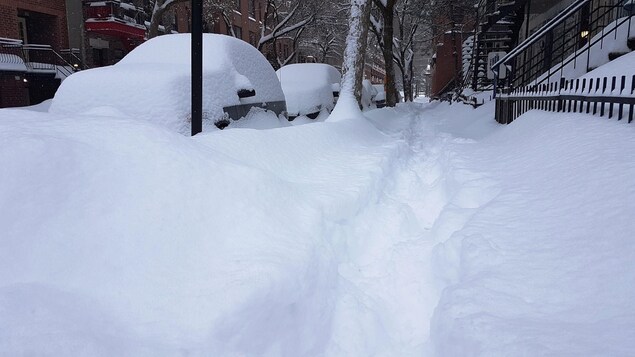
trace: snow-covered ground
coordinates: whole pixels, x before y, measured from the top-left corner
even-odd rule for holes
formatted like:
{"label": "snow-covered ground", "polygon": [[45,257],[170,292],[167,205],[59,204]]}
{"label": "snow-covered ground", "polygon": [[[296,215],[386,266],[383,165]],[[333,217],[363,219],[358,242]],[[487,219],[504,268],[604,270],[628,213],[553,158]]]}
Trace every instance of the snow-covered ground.
{"label": "snow-covered ground", "polygon": [[579,114],[549,114],[533,110],[507,126],[498,126],[491,117],[493,102],[476,109],[461,104],[419,103],[366,112],[368,119],[353,119],[260,130],[237,128],[189,138],[143,121],[92,114],[64,115],[25,110],[0,110],[0,355],[165,356],[628,356],[635,350],[635,289],[634,242],[635,222],[635,126]]}

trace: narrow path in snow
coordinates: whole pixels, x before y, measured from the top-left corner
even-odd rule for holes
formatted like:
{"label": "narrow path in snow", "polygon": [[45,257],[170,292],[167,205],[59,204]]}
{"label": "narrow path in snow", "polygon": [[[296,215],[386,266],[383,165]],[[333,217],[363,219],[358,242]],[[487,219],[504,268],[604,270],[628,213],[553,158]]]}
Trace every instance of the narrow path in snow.
{"label": "narrow path in snow", "polygon": [[472,140],[456,137],[437,127],[439,118],[432,118],[436,104],[402,107],[394,111],[390,122],[386,122],[386,110],[379,113],[374,121],[378,128],[402,143],[394,171],[387,173],[386,185],[376,201],[364,209],[358,216],[339,227],[338,239],[346,242],[348,255],[339,266],[341,295],[336,306],[333,343],[328,350],[328,355],[368,355],[399,356],[430,355],[428,344],[430,323],[444,283],[435,276],[433,256],[436,244],[444,241],[454,232],[461,229],[465,223],[478,208],[489,201],[496,193],[495,189],[487,191],[487,187],[495,187],[495,182],[478,173],[464,168],[464,159],[457,155],[456,147],[473,144]]}

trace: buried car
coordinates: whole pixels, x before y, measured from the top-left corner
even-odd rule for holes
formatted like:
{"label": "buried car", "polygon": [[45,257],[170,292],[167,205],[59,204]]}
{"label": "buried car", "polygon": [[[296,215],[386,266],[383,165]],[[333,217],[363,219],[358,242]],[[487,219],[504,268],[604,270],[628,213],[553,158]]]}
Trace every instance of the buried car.
{"label": "buried car", "polygon": [[330,113],[334,106],[339,94],[339,89],[341,77],[340,72],[334,67],[327,64],[315,63],[289,64],[279,69],[276,73],[281,84],[285,95],[290,121],[299,116],[306,116],[312,119],[317,118],[321,112]]}
{"label": "buried car", "polygon": [[386,106],[386,95],[384,87],[384,84],[373,84],[372,86],[374,87],[377,93],[376,94],[373,99],[374,102],[377,108],[382,108]]}
{"label": "buried car", "polygon": [[[50,112],[76,114],[94,111],[113,113],[151,122],[185,134],[190,132],[191,108],[191,38],[189,34],[176,34],[156,37],[144,43],[132,51],[115,65],[78,72],[67,78],[58,89],[51,105]],[[204,129],[216,127],[223,128],[233,120],[246,116],[254,107],[272,111],[278,115],[286,115],[286,105],[283,92],[274,70],[262,54],[248,43],[232,37],[214,34],[203,34],[203,105]]]}

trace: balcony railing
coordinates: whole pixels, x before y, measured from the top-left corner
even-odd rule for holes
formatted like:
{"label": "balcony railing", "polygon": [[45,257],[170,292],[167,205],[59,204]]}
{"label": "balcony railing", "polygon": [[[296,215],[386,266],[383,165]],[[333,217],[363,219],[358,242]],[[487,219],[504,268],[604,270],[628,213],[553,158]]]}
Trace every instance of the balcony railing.
{"label": "balcony railing", "polygon": [[69,61],[62,55],[56,51],[49,45],[23,44],[20,40],[0,38],[0,70],[4,71],[48,74],[52,74],[60,78],[65,78],[84,67],[76,54],[71,50],[67,50],[70,57],[74,61]]}
{"label": "balcony railing", "polygon": [[145,14],[142,8],[139,8],[132,4],[116,0],[97,1],[95,0],[84,0],[84,4],[86,5],[87,18],[94,20],[115,20],[133,25],[143,26],[145,19]]}

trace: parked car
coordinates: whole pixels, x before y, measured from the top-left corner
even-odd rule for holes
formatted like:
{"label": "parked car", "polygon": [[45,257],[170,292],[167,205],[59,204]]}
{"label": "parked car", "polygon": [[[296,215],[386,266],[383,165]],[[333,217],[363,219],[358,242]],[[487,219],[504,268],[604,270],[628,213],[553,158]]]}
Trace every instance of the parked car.
{"label": "parked car", "polygon": [[339,71],[334,67],[327,64],[313,63],[289,64],[279,69],[276,73],[282,87],[286,100],[289,118],[291,120],[298,116],[305,116],[314,119],[324,112],[330,113],[334,106],[339,94],[341,75]]}
{"label": "parked car", "polygon": [[362,96],[361,101],[363,110],[373,109],[377,108],[376,105],[376,97],[378,93],[377,89],[373,86],[370,80],[366,79],[362,81]]}
{"label": "parked car", "polygon": [[377,93],[374,98],[374,101],[377,108],[381,108],[385,107],[386,103],[386,95],[384,87],[384,84],[373,84],[373,87],[376,89]]}
{"label": "parked car", "polygon": [[[191,39],[189,34],[159,36],[149,40],[132,51],[118,63],[112,66],[82,71],[72,75],[64,81],[54,97],[50,111],[60,113],[82,113],[108,106],[113,112],[166,126],[179,132],[188,133],[190,129],[191,109],[191,61],[190,57]],[[227,126],[231,120],[239,120],[256,107],[272,111],[279,115],[286,115],[286,105],[283,92],[274,70],[263,55],[248,43],[232,37],[214,34],[205,34],[203,41],[204,56],[203,81],[203,103],[204,129],[214,125],[220,128]]]}

